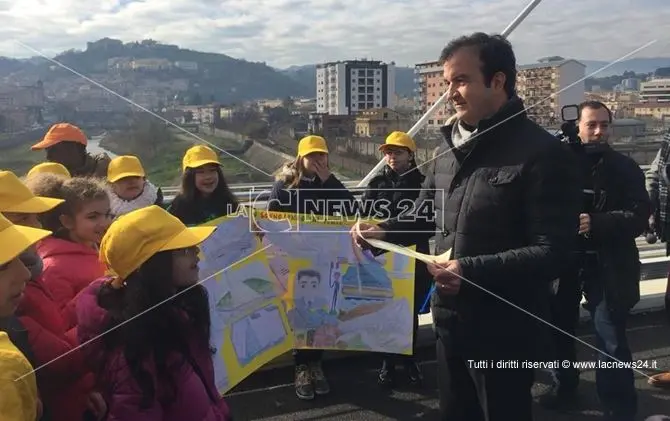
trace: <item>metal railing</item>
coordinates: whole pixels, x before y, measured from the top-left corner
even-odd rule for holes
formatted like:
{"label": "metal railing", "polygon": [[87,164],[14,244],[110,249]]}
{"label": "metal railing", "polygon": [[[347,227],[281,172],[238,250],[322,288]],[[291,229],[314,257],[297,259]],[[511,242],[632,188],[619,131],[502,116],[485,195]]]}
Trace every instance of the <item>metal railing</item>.
{"label": "metal railing", "polygon": [[[249,183],[233,184],[229,185],[230,189],[241,202],[255,201],[260,205],[264,203],[271,189],[273,184],[265,182],[267,183]],[[359,187],[360,180],[347,180],[342,182],[345,187],[351,190],[355,197],[358,197],[366,187]],[[171,201],[178,192],[180,188],[177,186],[170,186],[161,188],[167,202]],[[639,167],[644,171],[648,170],[650,166],[648,165],[644,165]]]}
{"label": "metal railing", "polygon": [[[670,260],[665,254],[665,244],[658,242],[654,244],[648,244],[643,237],[639,237],[636,241],[640,255],[640,259],[642,264],[641,275],[641,281],[656,279],[665,278],[668,272],[668,265]],[[272,187],[272,183],[249,183],[247,184],[237,184],[229,186],[240,202],[241,203],[258,207],[262,207],[266,204],[267,198]],[[346,188],[350,189],[355,197],[359,197],[364,190],[362,187],[357,187],[359,180],[347,180],[342,183]],[[167,202],[171,201],[175,194],[179,191],[179,187],[164,187],[162,189]],[[640,167],[643,171],[649,169],[649,165]],[[434,241],[431,239],[431,249],[434,245]]]}

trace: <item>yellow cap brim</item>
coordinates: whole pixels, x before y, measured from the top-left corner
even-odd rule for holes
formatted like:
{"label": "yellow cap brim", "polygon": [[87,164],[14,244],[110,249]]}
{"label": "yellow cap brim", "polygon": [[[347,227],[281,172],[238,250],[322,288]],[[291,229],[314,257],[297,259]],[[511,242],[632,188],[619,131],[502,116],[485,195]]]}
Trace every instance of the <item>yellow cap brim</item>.
{"label": "yellow cap brim", "polygon": [[406,145],[395,143],[385,143],[381,145],[380,145],[378,149],[379,151],[383,151],[385,149],[389,147],[400,147],[405,148],[411,151],[413,151],[412,148]]}
{"label": "yellow cap brim", "polygon": [[317,148],[313,148],[306,151],[303,151],[300,156],[304,156],[303,157],[312,153],[319,152],[328,154],[329,153],[327,149]]}
{"label": "yellow cap brim", "polygon": [[143,177],[147,176],[143,173],[137,172],[125,172],[114,176],[110,178],[108,178],[108,182],[113,183],[114,183],[124,178],[131,177]]}
{"label": "yellow cap brim", "polygon": [[166,251],[187,248],[197,246],[206,240],[216,229],[215,225],[214,227],[191,227],[187,228],[174,237],[159,250],[161,251]]}
{"label": "yellow cap brim", "polygon": [[41,213],[48,212],[65,201],[60,199],[41,197],[32,197],[32,198],[18,204],[8,207],[3,208],[3,212],[20,213],[40,214]]}
{"label": "yellow cap brim", "polygon": [[51,235],[50,231],[17,225],[12,225],[0,232],[0,237],[3,245],[0,249],[0,265],[3,265],[11,261],[27,249],[47,236]]}
{"label": "yellow cap brim", "polygon": [[199,160],[188,164],[185,168],[198,168],[208,164],[214,164],[220,166],[221,166],[221,163],[215,160],[207,159],[203,160]]}

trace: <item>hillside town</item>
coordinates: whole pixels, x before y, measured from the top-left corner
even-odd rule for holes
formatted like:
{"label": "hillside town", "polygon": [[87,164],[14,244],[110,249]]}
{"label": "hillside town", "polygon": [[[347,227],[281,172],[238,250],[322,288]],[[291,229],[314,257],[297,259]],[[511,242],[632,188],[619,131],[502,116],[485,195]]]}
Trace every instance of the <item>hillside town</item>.
{"label": "hillside town", "polygon": [[[0,81],[0,130],[5,136],[41,128],[55,121],[68,120],[85,127],[96,127],[111,130],[123,128],[132,113],[150,110],[178,124],[224,128],[245,110],[254,109],[254,119],[268,123],[272,109],[282,108],[290,111],[291,119],[282,119],[279,134],[285,129],[295,138],[306,132],[321,133],[327,137],[378,138],[393,130],[407,130],[445,92],[441,66],[435,61],[417,63],[412,70],[376,60],[352,60],[316,64],[314,80],[300,80],[301,86],[309,86],[316,96],[302,95],[301,89],[293,89],[297,94],[278,98],[259,96],[239,101],[218,100],[214,93],[208,95],[198,87],[211,81],[213,68],[208,62],[197,62],[198,53],[192,52],[193,60],[171,60],[165,57],[186,57],[178,47],[145,41],[128,46],[117,40],[105,39],[89,44],[85,52],[67,52],[56,58],[71,66],[76,63],[90,71],[85,78],[77,77],[55,63],[42,63],[40,70],[11,72]],[[613,136],[616,142],[633,142],[654,134],[670,123],[670,77],[665,67],[646,75],[628,75],[613,87],[600,87],[598,78],[586,78],[585,65],[574,58],[546,57],[535,63],[518,65],[517,93],[524,100],[531,118],[548,129],[557,129],[561,122],[561,107],[590,99],[602,101],[612,109],[616,118]],[[430,138],[452,113],[447,104],[429,120],[421,135]],[[407,75],[411,76],[412,92],[403,92],[396,88]]]}

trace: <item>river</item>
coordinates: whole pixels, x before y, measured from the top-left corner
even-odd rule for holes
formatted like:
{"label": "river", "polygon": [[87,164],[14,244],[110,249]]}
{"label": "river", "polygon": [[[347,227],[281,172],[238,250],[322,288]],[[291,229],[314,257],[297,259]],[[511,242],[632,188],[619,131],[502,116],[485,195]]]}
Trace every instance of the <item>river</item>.
{"label": "river", "polygon": [[87,151],[92,154],[107,153],[105,154],[109,155],[112,159],[118,156],[117,155],[101,147],[100,142],[105,138],[106,134],[96,136],[92,136],[88,141]]}

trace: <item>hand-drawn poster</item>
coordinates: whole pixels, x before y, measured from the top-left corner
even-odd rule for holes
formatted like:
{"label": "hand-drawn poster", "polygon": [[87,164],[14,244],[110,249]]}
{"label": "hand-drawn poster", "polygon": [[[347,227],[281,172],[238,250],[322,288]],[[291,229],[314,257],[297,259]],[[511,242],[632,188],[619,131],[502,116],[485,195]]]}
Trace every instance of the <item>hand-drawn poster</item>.
{"label": "hand-drawn poster", "polygon": [[263,243],[272,245],[274,256],[284,256],[285,264],[275,263],[283,277],[282,283],[287,286],[286,303],[288,320],[295,337],[295,348],[320,349],[354,350],[406,354],[410,354],[413,332],[413,308],[414,260],[407,255],[388,253],[375,257],[368,251],[363,251],[354,244],[350,232],[351,224],[336,219],[313,221],[301,215],[255,211],[256,225],[263,231]]}
{"label": "hand-drawn poster", "polygon": [[254,211],[252,220],[245,216],[223,218],[207,223],[219,227],[201,246],[200,276],[208,292],[212,324],[211,343],[218,351],[214,360],[216,385],[223,394],[259,368],[293,348],[308,349],[351,350],[406,354],[412,353],[413,317],[414,262],[411,256],[393,253],[376,256],[355,246],[349,231],[351,224],[339,221],[309,221],[301,216],[300,223],[293,223],[299,216],[292,214],[274,214],[269,218],[267,212]]}

